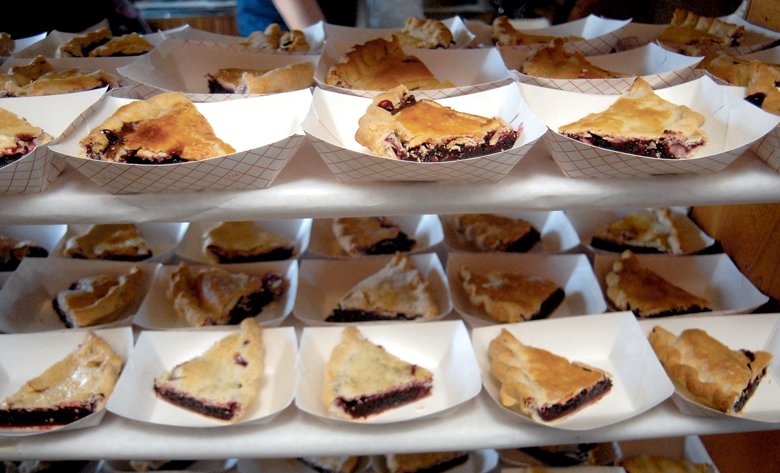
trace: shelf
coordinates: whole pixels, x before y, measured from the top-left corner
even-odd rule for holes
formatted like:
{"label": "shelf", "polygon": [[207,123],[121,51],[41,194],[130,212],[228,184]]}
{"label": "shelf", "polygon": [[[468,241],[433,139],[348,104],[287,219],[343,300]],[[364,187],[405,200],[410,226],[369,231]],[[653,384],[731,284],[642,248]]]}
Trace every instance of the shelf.
{"label": "shelf", "polygon": [[748,151],[724,170],[715,174],[654,176],[646,178],[606,179],[572,179],[564,177],[540,141],[518,164],[507,177],[499,183],[391,182],[344,183],[336,180],[308,140],[269,188],[256,190],[184,193],[112,195],[93,184],[72,168],[68,168],[50,188],[39,194],[1,196],[0,201],[0,220],[5,224],[30,224],[174,221],[211,221],[318,217],[487,212],[534,210],[635,208],[650,206],[707,205],[780,202],[780,175]]}

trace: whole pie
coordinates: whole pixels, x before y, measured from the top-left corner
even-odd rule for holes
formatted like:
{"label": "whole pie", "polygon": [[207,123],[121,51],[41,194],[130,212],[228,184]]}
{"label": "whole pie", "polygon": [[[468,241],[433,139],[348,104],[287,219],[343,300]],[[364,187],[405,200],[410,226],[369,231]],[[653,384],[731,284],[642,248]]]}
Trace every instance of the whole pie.
{"label": "whole pie", "polygon": [[628,77],[628,75],[603,69],[591,63],[578,51],[570,52],[565,49],[566,41],[562,38],[555,38],[550,44],[535,50],[520,66],[519,72],[535,77],[554,79],[604,79]]}
{"label": "whole pie", "polygon": [[469,453],[465,451],[453,451],[451,452],[409,453],[389,454],[385,456],[386,464],[388,473],[413,473],[436,472],[445,472],[465,463],[469,457]]}
{"label": "whole pie", "polygon": [[659,207],[638,210],[598,230],[591,239],[591,247],[611,251],[621,252],[629,249],[636,253],[661,253],[680,254],[684,252],[679,235],[679,231],[669,208]]}
{"label": "whole pie", "polygon": [[17,116],[16,114],[3,108],[0,108],[0,167],[10,164],[20,159],[34,150],[39,146],[47,143],[53,139],[52,136],[47,133],[42,129],[29,123],[25,118]]}
{"label": "whole pie", "polygon": [[474,272],[470,268],[463,266],[459,273],[459,280],[472,305],[483,308],[489,317],[496,321],[504,323],[513,323],[536,319],[546,318],[561,304],[565,296],[564,290],[553,281],[538,276],[527,276],[517,273],[493,271],[485,273]]}
{"label": "whole pie", "polygon": [[696,152],[707,142],[707,133],[700,129],[705,120],[704,116],[683,105],[677,105],[663,99],[655,94],[651,86],[638,77],[629,90],[614,102],[607,110],[590,114],[577,121],[560,127],[559,133],[587,144],[620,152],[665,159],[687,159],[695,156]]}
{"label": "whole pie", "polygon": [[50,367],[40,375],[28,381],[14,394],[6,398],[0,405],[0,427],[21,427],[44,428],[68,424],[104,408],[115,387],[122,365],[122,358],[112,350],[108,343],[92,332],[88,332],[78,348]]}
{"label": "whole pie", "polygon": [[[495,18],[492,24],[492,28],[493,32],[492,37],[494,44],[498,46],[511,46],[535,44],[546,44],[556,39],[556,36],[529,34],[518,30],[512,25],[507,16],[500,16]],[[582,40],[580,37],[569,36],[561,39],[571,41]]]}
{"label": "whole pie", "polygon": [[140,261],[151,257],[153,253],[145,239],[134,224],[97,224],[90,227],[86,233],[70,238],[63,249],[63,256],[81,259],[93,259],[123,261]]}
{"label": "whole pie", "polygon": [[462,214],[453,216],[456,231],[461,237],[478,251],[489,252],[528,252],[540,239],[540,234],[534,225],[523,219],[490,214]]}
{"label": "whole pie", "polygon": [[276,50],[294,53],[306,53],[310,51],[310,46],[303,32],[299,30],[285,31],[276,23],[272,23],[263,31],[256,31],[250,34],[246,39],[239,42],[238,44],[258,48],[264,50]]}
{"label": "whole pie", "polygon": [[409,237],[397,224],[387,217],[346,217],[333,219],[332,225],[333,233],[342,249],[349,255],[353,256],[362,255],[391,254],[411,251],[416,243],[414,239]]}
{"label": "whole pie", "polygon": [[19,265],[24,257],[48,257],[48,250],[37,243],[27,240],[21,240],[5,235],[0,235],[0,271],[14,271]]}
{"label": "whole pie", "polygon": [[172,92],[157,95],[146,100],[136,100],[119,107],[113,115],[100,125],[92,130],[80,143],[83,155],[88,158],[112,162],[139,164],[167,164],[201,160],[234,153],[235,149],[217,137],[211,125],[195,106],[183,93]]}
{"label": "whole pie", "polygon": [[303,89],[314,85],[314,66],[309,62],[295,64],[266,71],[235,68],[221,69],[214,75],[209,74],[209,92],[214,93],[261,94],[279,93]]}
{"label": "whole pie", "polygon": [[612,271],[606,275],[607,295],[610,301],[620,310],[631,310],[637,317],[656,317],[709,311],[710,301],[706,298],[695,295],[671,283],[650,269],[643,267],[634,253],[627,249],[613,265]]}
{"label": "whole pie", "polygon": [[422,19],[413,17],[406,20],[406,24],[403,30],[393,33],[393,35],[398,37],[402,47],[407,47],[428,49],[445,48],[449,48],[454,43],[452,33],[444,23],[438,20],[432,19]]}
{"label": "whole pie", "polygon": [[176,366],[154,380],[154,391],[158,397],[174,405],[208,417],[233,423],[239,421],[258,397],[265,364],[265,352],[262,329],[260,325],[251,319],[241,321],[240,330],[223,338],[202,354]]}
{"label": "whole pie", "polygon": [[661,42],[684,46],[717,46],[721,47],[741,45],[745,39],[745,27],[725,22],[720,19],[702,16],[683,9],[676,9],[670,25],[662,31],[657,39]]}
{"label": "whole pie", "polygon": [[247,318],[256,316],[268,305],[281,298],[287,287],[287,282],[279,275],[271,271],[262,276],[236,272],[230,272],[220,268],[206,266],[192,267],[182,262],[171,275],[167,296],[173,303],[175,311],[194,327],[210,325],[236,324]]}
{"label": "whole pie", "polygon": [[359,120],[359,127],[355,135],[356,141],[379,156],[395,159],[422,162],[433,162],[450,161],[477,157],[502,151],[512,148],[520,134],[500,118],[490,118],[461,112],[426,99],[418,100],[402,85],[377,96]]}
{"label": "whole pie", "polygon": [[697,401],[704,405],[728,414],[739,414],[757,388],[767,369],[772,357],[770,353],[763,351],[733,350],[701,329],[686,329],[678,336],[656,325],[649,336],[650,343],[669,376],[674,382],[692,395]]}
{"label": "whole pie", "polygon": [[621,459],[618,464],[625,469],[626,473],[715,473],[716,471],[713,465],[696,463],[690,462],[686,460],[676,460],[665,457],[653,455],[641,456]]}
{"label": "whole pie", "polygon": [[449,81],[440,82],[420,59],[403,51],[401,43],[397,36],[393,36],[390,40],[380,38],[356,45],[346,54],[344,60],[332,66],[325,78],[325,84],[352,89],[385,91],[403,84],[410,90],[424,90],[454,87]]}
{"label": "whole pie", "polygon": [[271,232],[250,221],[236,221],[232,222],[223,222],[206,233],[204,240],[204,252],[213,262],[222,264],[285,260],[291,258],[294,253],[294,242],[284,237]]}
{"label": "whole pie", "polygon": [[119,276],[107,275],[98,275],[80,279],[74,283],[66,290],[59,292],[53,302],[54,308],[60,318],[68,328],[77,328],[93,326],[113,322],[122,314],[138,292],[143,281],[144,275],[139,266],[133,266],[128,273]]}
{"label": "whole pie", "polygon": [[325,379],[322,396],[322,400],[329,413],[345,419],[360,419],[419,400],[430,395],[433,387],[433,373],[421,366],[407,362],[385,350],[364,337],[356,327],[350,325],[343,332],[341,341],[333,350],[326,366]]}
{"label": "whole pie", "polygon": [[136,33],[132,33],[118,37],[114,37],[108,28],[103,28],[73,38],[58,48],[56,56],[65,58],[72,57],[97,57],[120,56],[136,56],[150,51],[154,48],[147,40]]}

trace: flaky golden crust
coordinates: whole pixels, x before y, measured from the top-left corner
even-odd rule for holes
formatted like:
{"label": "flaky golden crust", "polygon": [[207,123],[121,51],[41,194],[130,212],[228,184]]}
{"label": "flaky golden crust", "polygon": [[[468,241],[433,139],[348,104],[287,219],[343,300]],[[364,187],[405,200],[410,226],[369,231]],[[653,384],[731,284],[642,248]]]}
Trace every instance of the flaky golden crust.
{"label": "flaky golden crust", "polygon": [[55,302],[57,310],[70,328],[88,327],[113,322],[125,309],[139,291],[145,277],[139,266],[133,266],[128,273],[119,276],[107,275],[99,275],[82,279],[75,283],[75,287],[58,293]]}
{"label": "flaky golden crust", "polygon": [[33,151],[36,147],[44,144],[52,140],[52,136],[47,133],[40,128],[31,124],[25,119],[5,109],[0,108],[0,167],[9,164],[2,159],[6,156],[23,155]]}
{"label": "flaky golden crust", "polygon": [[564,47],[566,42],[563,38],[555,38],[552,43],[535,51],[521,64],[519,71],[530,76],[554,79],[603,79],[627,77],[629,75],[605,70],[591,63],[580,53],[566,51]]}
{"label": "flaky golden crust", "polygon": [[143,54],[152,50],[155,47],[137,33],[131,33],[121,36],[112,38],[107,42],[95,48],[88,52],[88,57],[132,56]]}
{"label": "flaky golden crust", "polygon": [[753,103],[760,104],[761,108],[768,112],[776,115],[780,115],[780,91],[777,86],[780,85],[780,67],[772,65],[765,64],[758,61],[751,61],[749,65],[749,71],[750,77],[747,86],[747,97],[750,99],[757,99]]}
{"label": "flaky golden crust", "polygon": [[[73,38],[59,47],[56,53],[56,57],[87,57],[88,52],[91,47],[96,44],[100,44],[106,42],[112,38],[112,34],[109,28],[103,28],[96,31],[88,32],[82,35]],[[85,48],[87,51],[85,54]]]}
{"label": "flaky golden crust", "polygon": [[747,86],[750,78],[749,65],[751,61],[739,58],[731,54],[724,51],[707,53],[702,61],[695,68],[709,71],[712,75],[737,86]]}
{"label": "flaky golden crust", "polygon": [[523,219],[490,214],[461,214],[453,216],[456,231],[470,244],[478,251],[490,252],[505,251],[513,244],[531,232],[539,233],[534,225]]}
{"label": "flaky golden crust", "polygon": [[[514,28],[510,22],[508,16],[500,16],[495,18],[492,24],[492,28],[493,32],[492,37],[494,44],[498,46],[510,46],[536,44],[544,44],[552,41],[557,37],[546,35],[535,35],[522,32]],[[581,40],[582,38],[571,36],[561,38],[567,41]]]}
{"label": "flaky golden crust", "polygon": [[314,66],[310,63],[299,63],[271,70],[261,75],[249,73],[244,73],[236,90],[237,93],[246,94],[267,94],[285,92],[303,89],[314,85]]}
{"label": "flaky golden crust", "polygon": [[449,48],[453,42],[453,37],[451,32],[443,22],[431,19],[411,18],[407,19],[405,28],[398,33],[393,33],[398,35],[401,47],[423,48],[427,49],[444,48]]}
{"label": "flaky golden crust", "polygon": [[596,231],[591,242],[594,247],[616,251],[623,251],[627,249],[644,252],[656,251],[661,253],[680,254],[684,252],[680,238],[680,233],[669,208],[661,207],[643,209],[633,212],[620,219],[605,226]]}
{"label": "flaky golden crust", "polygon": [[668,43],[685,46],[705,46],[709,45],[726,46],[737,46],[743,43],[745,38],[745,27],[725,22],[716,18],[701,16],[682,9],[677,9],[674,13],[671,23],[658,37],[658,41]]}

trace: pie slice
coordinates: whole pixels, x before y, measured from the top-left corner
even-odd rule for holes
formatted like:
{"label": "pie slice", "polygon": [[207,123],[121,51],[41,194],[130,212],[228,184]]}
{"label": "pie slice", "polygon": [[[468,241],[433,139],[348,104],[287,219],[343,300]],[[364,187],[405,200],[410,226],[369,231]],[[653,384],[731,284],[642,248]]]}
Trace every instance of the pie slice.
{"label": "pie slice", "polygon": [[93,159],[112,162],[139,164],[167,164],[201,160],[234,153],[235,149],[217,137],[211,125],[195,106],[183,93],[172,92],[157,95],[146,100],[136,100],[119,107],[111,117],[90,132],[80,143],[84,156]]}
{"label": "pie slice", "polygon": [[107,42],[113,37],[109,28],[102,28],[96,31],[93,31],[74,37],[64,44],[59,47],[56,53],[56,57],[66,58],[71,57],[87,57],[91,50]]}
{"label": "pie slice", "polygon": [[409,237],[399,226],[387,217],[351,217],[333,219],[332,227],[334,235],[342,249],[349,255],[353,256],[362,255],[391,254],[411,251],[416,243],[414,239]]}
{"label": "pie slice", "polygon": [[250,36],[237,44],[258,48],[264,50],[276,50],[294,53],[306,53],[310,51],[310,46],[304,34],[301,30],[283,31],[278,23],[272,23],[263,31],[256,31],[250,34]]}
{"label": "pie slice", "polygon": [[669,208],[661,207],[638,210],[598,230],[592,238],[591,245],[595,248],[617,252],[631,250],[635,253],[659,253],[680,254],[684,252],[679,235],[679,231]]}
{"label": "pie slice", "polygon": [[[511,46],[535,44],[546,44],[556,39],[556,36],[530,34],[517,30],[511,23],[507,16],[500,16],[495,18],[492,24],[493,35],[492,36],[494,44],[498,46]],[[582,40],[583,38],[571,36],[561,38],[567,41],[573,41]]]}
{"label": "pie slice", "polygon": [[591,63],[578,51],[570,52],[565,49],[566,41],[562,38],[555,38],[550,44],[534,51],[520,66],[519,72],[535,77],[554,79],[604,79],[630,77],[629,75],[603,69]]}
{"label": "pie slice", "polygon": [[356,45],[346,54],[344,60],[332,66],[325,78],[326,83],[333,86],[352,89],[385,91],[403,84],[410,90],[421,90],[438,89],[454,87],[449,81],[440,82],[420,59],[403,51],[401,43],[397,36],[393,36],[390,40],[380,38]]}
{"label": "pie slice", "polygon": [[0,96],[14,97],[55,95],[95,89],[103,87],[113,88],[118,86],[119,82],[118,78],[101,70],[91,72],[76,68],[67,70],[50,72],[23,86],[19,86],[12,82],[6,82]]}
{"label": "pie slice", "polygon": [[455,451],[451,452],[412,453],[402,454],[389,454],[385,456],[388,473],[426,473],[445,472],[465,463],[469,458],[469,453],[465,451]]}
{"label": "pie slice", "polygon": [[746,100],[760,107],[764,110],[775,115],[780,115],[780,88],[780,66],[765,64],[758,61],[752,61],[749,65],[749,71],[750,77],[747,86],[747,92]]}
{"label": "pie slice", "polygon": [[266,71],[235,68],[221,69],[213,76],[209,74],[209,89],[211,93],[265,94],[286,92],[303,89],[314,85],[314,66],[310,63],[299,63]]}
{"label": "pie slice", "polygon": [[697,152],[707,141],[707,133],[699,128],[706,122],[704,116],[683,105],[677,105],[663,99],[655,94],[651,86],[641,78],[637,78],[628,91],[615,101],[607,110],[590,114],[577,121],[560,127],[559,133],[587,144],[620,152],[665,159],[686,159],[694,157]]}
{"label": "pie slice", "polygon": [[122,365],[122,358],[112,350],[108,343],[92,332],[87,332],[83,342],[63,359],[54,364],[37,377],[29,380],[15,393],[0,403],[0,427],[29,427],[42,429],[71,423],[104,408],[115,387]]}
{"label": "pie slice", "polygon": [[260,75],[265,74],[268,70],[245,68],[221,68],[215,74],[208,73],[206,76],[208,81],[209,93],[237,93],[237,89],[242,82],[242,77],[244,74],[255,75]]}
{"label": "pie slice", "polygon": [[76,328],[87,327],[114,322],[127,307],[138,292],[143,281],[144,275],[139,266],[133,266],[128,273],[119,276],[107,275],[99,275],[80,279],[71,285],[67,290],[61,291],[53,301],[54,309],[68,328]]}
{"label": "pie slice", "polygon": [[617,464],[625,469],[626,473],[716,473],[714,466],[709,464],[705,464],[693,463],[686,460],[676,460],[665,457],[650,455],[621,459]]}
{"label": "pie slice", "polygon": [[90,227],[85,234],[73,237],[68,240],[62,254],[67,257],[82,259],[93,259],[123,261],[139,261],[150,258],[153,253],[147,242],[134,224],[98,224]]}
{"label": "pie slice", "polygon": [[243,320],[258,315],[267,306],[273,302],[279,300],[287,288],[287,282],[279,275],[271,271],[262,276],[227,271],[217,267],[191,267],[182,262],[172,274],[167,296],[173,302],[174,308],[192,327],[215,325],[237,324]]}
{"label": "pie slice", "polygon": [[612,384],[611,375],[597,368],[578,362],[571,362],[565,358],[545,350],[525,345],[503,328],[501,334],[489,343],[489,355],[491,363],[491,372],[500,385],[500,401],[503,406],[540,422],[548,422],[560,419],[596,402],[611,390]]}
{"label": "pie slice", "polygon": [[503,323],[513,323],[537,319],[545,318],[555,311],[565,298],[565,292],[555,282],[544,278],[513,273],[494,271],[483,273],[475,272],[465,266],[460,269],[459,278],[462,286],[472,305],[483,308],[489,317],[496,321]]}
{"label": "pie slice", "polygon": [[684,46],[717,46],[721,47],[742,45],[745,39],[745,27],[725,22],[719,19],[697,15],[692,12],[682,9],[677,9],[674,13],[670,25],[662,31],[657,40],[661,42]]}
{"label": "pie slice", "polygon": [[48,257],[48,250],[36,243],[28,240],[21,240],[5,235],[0,235],[0,271],[14,271],[19,265],[24,257]]}
{"label": "pie slice", "polygon": [[444,23],[438,20],[430,19],[422,19],[413,17],[407,19],[404,29],[392,34],[398,37],[401,47],[406,47],[427,49],[448,48],[454,43],[452,33]]}
{"label": "pie slice", "polygon": [[359,127],[355,135],[356,141],[379,156],[395,159],[422,162],[451,161],[477,157],[502,151],[512,148],[520,134],[521,130],[516,131],[501,118],[488,118],[457,111],[426,99],[416,100],[406,87],[402,85],[377,96],[359,121]]}
{"label": "pie slice", "polygon": [[335,416],[347,419],[360,419],[419,400],[430,395],[433,385],[433,373],[419,365],[408,363],[368,340],[352,325],[344,330],[341,341],[334,349],[326,366],[325,379],[322,399],[328,411]]}
{"label": "pie slice", "polygon": [[172,369],[154,380],[154,391],[158,397],[174,405],[208,417],[232,423],[237,422],[248,410],[258,397],[265,364],[265,352],[262,329],[260,325],[251,319],[245,319],[240,326],[240,330],[226,336],[202,354],[176,366]]}
{"label": "pie slice", "polygon": [[642,266],[634,253],[630,250],[625,250],[613,265],[612,271],[606,275],[607,295],[610,301],[620,310],[631,310],[638,317],[657,317],[711,311],[707,306],[711,303],[707,298],[697,296],[671,283],[653,271]]}
{"label": "pie slice", "polygon": [[750,79],[750,73],[749,68],[750,60],[740,58],[724,51],[707,53],[702,61],[696,65],[696,69],[702,69],[708,71],[714,76],[719,78],[733,85],[746,87]]}
{"label": "pie slice", "polygon": [[479,251],[488,252],[528,252],[540,239],[540,234],[534,225],[524,219],[508,217],[490,214],[463,214],[453,216],[456,231],[465,241]]}
{"label": "pie slice", "polygon": [[39,146],[47,143],[53,139],[52,136],[47,133],[40,128],[31,124],[25,119],[6,109],[0,107],[0,168],[10,164],[20,159],[34,150]]}
{"label": "pie slice", "polygon": [[108,41],[90,50],[87,55],[91,57],[134,56],[144,54],[152,50],[155,47],[137,33],[131,33],[117,37],[113,37]]}
{"label": "pie slice", "polygon": [[42,56],[36,56],[29,64],[21,66],[13,66],[9,74],[0,74],[0,80],[4,85],[2,90],[0,90],[0,97],[13,96],[11,89],[23,87],[38,79],[44,75],[51,72],[55,72],[54,67]]}
{"label": "pie slice", "polygon": [[383,269],[360,282],[340,298],[338,307],[324,320],[331,322],[401,321],[408,320],[424,320],[434,318],[440,314],[428,282],[407,256],[397,253]]}
{"label": "pie slice", "polygon": [[285,260],[291,258],[294,253],[294,242],[284,237],[266,230],[253,222],[247,221],[237,221],[235,222],[224,222],[209,231],[204,237],[204,252],[213,262],[222,264]]}
{"label": "pie slice", "polygon": [[678,336],[656,325],[649,336],[650,343],[669,376],[675,383],[693,396],[699,403],[728,414],[736,414],[740,413],[757,388],[772,358],[771,354],[763,351],[733,350],[701,329],[686,329]]}

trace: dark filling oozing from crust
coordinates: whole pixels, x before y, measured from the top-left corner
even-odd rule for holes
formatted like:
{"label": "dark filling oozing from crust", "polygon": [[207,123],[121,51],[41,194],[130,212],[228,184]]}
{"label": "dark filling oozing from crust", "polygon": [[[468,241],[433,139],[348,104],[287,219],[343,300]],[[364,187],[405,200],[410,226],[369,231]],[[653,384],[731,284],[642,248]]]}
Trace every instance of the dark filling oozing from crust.
{"label": "dark filling oozing from crust", "polygon": [[211,254],[215,256],[220,264],[258,262],[286,260],[292,257],[294,252],[294,248],[290,246],[286,246],[278,247],[262,253],[251,253],[227,249],[212,245],[209,245],[206,250]]}
{"label": "dark filling oozing from crust", "polygon": [[504,251],[509,252],[519,252],[517,253],[527,252],[538,242],[540,241],[540,233],[534,228],[530,228],[523,236],[512,243],[505,248]]}
{"label": "dark filling oozing from crust", "polygon": [[35,137],[30,135],[20,134],[16,135],[17,143],[15,147],[8,147],[3,149],[4,155],[0,156],[0,167],[3,167],[16,161],[33,151],[37,146],[35,143]]}
{"label": "dark filling oozing from crust", "polygon": [[670,136],[660,138],[656,140],[632,140],[614,141],[604,137],[590,133],[584,134],[563,134],[567,137],[598,147],[620,152],[650,157],[665,159],[680,159],[677,155],[684,157],[689,154],[692,150],[704,144],[703,142],[692,145],[687,145],[682,141],[674,137],[672,132],[664,132],[670,134]]}
{"label": "dark filling oozing from crust", "polygon": [[636,308],[631,308],[629,303],[629,309],[638,317],[663,317],[670,316],[693,313],[702,313],[712,311],[708,307],[704,307],[697,305],[675,308],[651,314],[643,314],[642,309]]}
{"label": "dark filling oozing from crust", "polygon": [[542,319],[547,317],[561,304],[565,297],[565,292],[560,288],[559,288],[554,292],[542,303],[538,312],[530,317],[530,320]]}
{"label": "dark filling oozing from crust", "polygon": [[275,273],[267,273],[263,278],[263,288],[259,291],[242,297],[230,312],[230,324],[238,324],[245,319],[259,314],[263,308],[272,302],[279,299],[284,291],[285,283],[284,279]]}
{"label": "dark filling oozing from crust", "polygon": [[171,388],[155,385],[154,388],[158,396],[174,404],[206,416],[224,420],[230,420],[234,418],[239,407],[238,403],[232,402],[226,405],[222,405],[210,404],[194,398],[186,394]]}
{"label": "dark filling oozing from crust", "polygon": [[61,406],[54,406],[47,408],[12,408],[0,410],[0,427],[41,427],[65,425],[85,417],[95,412],[99,400],[83,401],[77,405]]}
{"label": "dark filling oozing from crust", "polygon": [[[57,298],[55,297],[52,302],[53,307],[59,318],[64,323],[67,328],[73,328],[73,324],[70,321],[68,316],[64,310],[60,306]],[[72,291],[77,284],[75,283],[69,287]]]}
{"label": "dark filling oozing from crust", "polygon": [[235,94],[235,88],[228,89],[221,84],[216,78],[210,77],[208,81],[209,91],[211,93],[216,93]]}
{"label": "dark filling oozing from crust", "polygon": [[10,164],[18,160],[27,153],[17,153],[12,155],[7,155],[0,157],[0,167],[2,167]]}
{"label": "dark filling oozing from crust", "polygon": [[611,241],[603,239],[594,236],[591,241],[591,247],[613,252],[622,252],[625,250],[629,249],[634,253],[639,253],[643,254],[652,253],[663,253],[660,249],[652,247],[641,246],[637,246],[626,244],[621,244]]}
{"label": "dark filling oozing from crust", "polygon": [[353,418],[359,418],[382,412],[388,409],[413,402],[429,395],[432,388],[430,385],[416,383],[411,385],[389,393],[380,394],[368,396],[363,396],[353,399],[338,398],[336,401],[337,405]]}
{"label": "dark filling oozing from crust", "polygon": [[355,322],[380,321],[405,321],[414,320],[422,316],[419,314],[408,315],[402,313],[394,314],[385,314],[376,312],[357,309],[334,309],[333,313],[324,320],[327,322],[346,323]]}
{"label": "dark filling oozing from crust", "polygon": [[153,256],[151,249],[146,253],[134,254],[117,253],[107,252],[102,253],[91,258],[85,254],[73,252],[70,256],[71,258],[78,259],[93,259],[117,261],[136,262],[147,259]]}
{"label": "dark filling oozing from crust", "polygon": [[4,254],[0,254],[0,271],[15,271],[24,257],[48,257],[48,252],[45,248],[37,246],[30,246],[22,257],[18,257],[16,250],[12,250]]}
{"label": "dark filling oozing from crust", "polygon": [[563,403],[537,409],[537,414],[545,421],[552,421],[562,417],[572,412],[589,403],[597,400],[609,391],[612,386],[612,381],[608,378],[604,378],[592,386],[582,390],[575,396]]}
{"label": "dark filling oozing from crust", "polygon": [[766,93],[762,93],[758,93],[752,94],[746,97],[745,98],[746,101],[760,108],[761,108],[766,97]]}
{"label": "dark filling oozing from crust", "polygon": [[551,451],[541,447],[536,447],[520,448],[519,450],[551,467],[564,467],[582,465],[587,463],[590,451],[596,448],[597,444],[593,443],[577,444],[576,448],[568,449],[564,451]]}
{"label": "dark filling oozing from crust", "polygon": [[[393,254],[397,252],[406,252],[411,251],[417,240],[410,238],[403,232],[400,232],[395,238],[392,238],[381,240],[369,246],[358,247],[357,251],[359,254],[370,255]],[[393,227],[393,225],[389,225],[386,227]]]}
{"label": "dark filling oozing from crust", "polygon": [[[750,381],[740,395],[734,404],[733,408],[735,413],[741,412],[747,402],[752,396],[766,373],[766,367],[761,372]],[[751,362],[755,360],[753,352],[746,350],[740,350]]]}
{"label": "dark filling oozing from crust", "polygon": [[127,154],[119,156],[119,152],[124,141],[124,136],[133,132],[138,122],[125,123],[119,132],[105,129],[100,131],[107,139],[109,143],[102,151],[96,152],[90,144],[86,148],[86,153],[89,158],[97,160],[103,160],[121,162],[132,164],[147,164],[156,165],[182,163],[188,162],[180,157],[182,150],[171,150],[168,158],[159,158],[151,159],[138,156],[138,150],[127,150]]}

